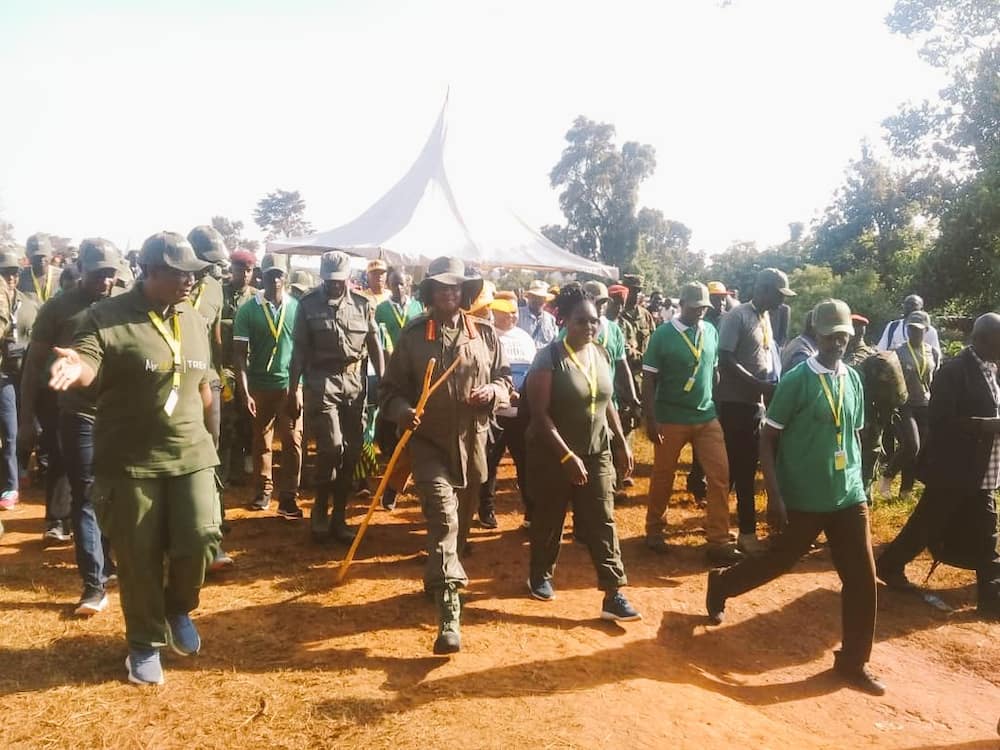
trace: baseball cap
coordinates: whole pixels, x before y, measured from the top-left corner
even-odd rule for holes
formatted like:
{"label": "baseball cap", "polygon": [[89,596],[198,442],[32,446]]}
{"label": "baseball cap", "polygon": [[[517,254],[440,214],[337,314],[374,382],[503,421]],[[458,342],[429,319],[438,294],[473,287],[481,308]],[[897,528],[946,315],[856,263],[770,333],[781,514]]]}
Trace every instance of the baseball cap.
{"label": "baseball cap", "polygon": [[187,238],[199,258],[209,263],[226,263],[229,259],[229,253],[222,236],[214,227],[207,225],[200,225],[195,227],[188,233]]}
{"label": "baseball cap", "polygon": [[531,281],[529,287],[525,290],[524,294],[537,297],[541,297],[548,301],[552,300],[554,296],[550,292],[548,284],[543,280],[536,280]]}
{"label": "baseball cap", "polygon": [[625,274],[622,278],[622,284],[627,288],[642,288],[644,281],[644,277],[639,274]]}
{"label": "baseball cap", "polygon": [[102,270],[111,270],[120,271],[121,256],[116,246],[108,240],[101,238],[88,238],[81,242],[79,248],[79,261],[81,273],[89,273]]}
{"label": "baseball cap", "polygon": [[758,286],[775,288],[782,296],[796,296],[796,293],[789,288],[787,275],[778,269],[774,268],[765,268],[760,271],[756,278],[756,285]]}
{"label": "baseball cap", "polygon": [[833,299],[828,299],[817,304],[813,311],[813,324],[817,334],[825,336],[840,332],[853,335],[854,330],[849,306],[841,300]]}
{"label": "baseball cap", "polygon": [[278,263],[276,256],[272,253],[268,253],[263,256],[261,266],[261,270],[264,275],[269,272],[276,273],[285,274],[285,269],[282,264]]}
{"label": "baseball cap", "polygon": [[852,322],[864,323],[862,324],[868,325],[870,322],[868,318],[862,315],[856,313],[851,315]]}
{"label": "baseball cap", "polygon": [[321,258],[320,277],[323,281],[337,280],[338,281],[346,281],[350,275],[350,257],[345,253],[338,251],[331,251],[323,254]]}
{"label": "baseball cap", "polygon": [[606,285],[601,282],[594,280],[584,282],[583,288],[584,292],[590,296],[596,301],[601,301],[610,299]]}
{"label": "baseball cap", "polygon": [[705,285],[698,282],[690,282],[682,287],[679,300],[681,305],[687,307],[695,307],[706,308],[712,306],[709,295],[709,289]]}
{"label": "baseball cap", "polygon": [[908,315],[906,319],[906,325],[926,329],[930,327],[930,319],[928,314],[922,310],[916,310]]}
{"label": "baseball cap", "polygon": [[369,272],[387,271],[388,267],[385,261],[381,258],[376,258],[369,261],[366,267],[366,271]]}
{"label": "baseball cap", "polygon": [[21,268],[21,259],[19,255],[12,246],[7,245],[7,246],[0,247],[0,269]]}
{"label": "baseball cap", "polygon": [[303,293],[315,286],[314,280],[310,272],[302,269],[299,269],[291,272],[289,282],[289,286]]}
{"label": "baseball cap", "polygon": [[211,264],[198,258],[189,242],[181,235],[175,232],[163,231],[149,237],[144,241],[140,254],[140,265],[151,266],[164,266],[185,272],[195,273],[204,269]]}
{"label": "baseball cap", "polygon": [[726,286],[722,282],[718,281],[712,281],[708,283],[707,288],[710,295],[720,294],[724,295],[728,293]]}
{"label": "baseball cap", "polygon": [[629,290],[626,286],[618,284],[610,286],[608,290],[609,296],[618,300],[624,304],[628,298]]}
{"label": "baseball cap", "polygon": [[26,240],[26,256],[30,258],[36,255],[40,255],[46,257],[50,257],[55,253],[49,235],[44,233],[39,232],[32,235]]}

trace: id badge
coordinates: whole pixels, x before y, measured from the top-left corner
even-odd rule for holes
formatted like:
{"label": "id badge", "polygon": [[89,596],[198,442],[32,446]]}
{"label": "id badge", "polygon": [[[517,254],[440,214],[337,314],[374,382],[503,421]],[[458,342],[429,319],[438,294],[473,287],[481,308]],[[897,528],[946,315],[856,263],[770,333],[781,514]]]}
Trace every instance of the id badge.
{"label": "id badge", "polygon": [[695,377],[693,374],[686,382],[683,388],[684,392],[691,392],[695,384]]}
{"label": "id badge", "polygon": [[836,470],[845,470],[847,463],[846,452],[843,450],[838,450],[834,452],[834,466]]}
{"label": "id badge", "polygon": [[171,389],[164,405],[164,411],[168,416],[172,416],[179,399],[178,392],[176,389]]}

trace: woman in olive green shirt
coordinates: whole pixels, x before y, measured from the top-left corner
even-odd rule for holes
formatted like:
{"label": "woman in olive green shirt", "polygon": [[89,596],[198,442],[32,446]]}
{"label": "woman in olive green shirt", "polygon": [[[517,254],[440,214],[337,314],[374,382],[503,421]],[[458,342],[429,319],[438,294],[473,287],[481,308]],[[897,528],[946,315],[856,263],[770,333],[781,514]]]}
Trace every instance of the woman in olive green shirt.
{"label": "woman in olive green shirt", "polygon": [[619,590],[627,583],[614,520],[613,491],[616,468],[623,478],[631,472],[633,459],[612,401],[612,365],[605,350],[593,342],[600,322],[592,299],[586,296],[579,284],[572,283],[562,289],[555,302],[561,324],[566,327],[566,336],[539,350],[527,380],[530,421],[527,434],[528,471],[532,477],[531,491],[535,508],[530,534],[531,544],[529,590],[533,598],[544,601],[553,599],[552,577],[558,556],[567,506],[573,503],[575,535],[588,547],[604,596],[601,618],[612,620],[636,620],[642,618]]}

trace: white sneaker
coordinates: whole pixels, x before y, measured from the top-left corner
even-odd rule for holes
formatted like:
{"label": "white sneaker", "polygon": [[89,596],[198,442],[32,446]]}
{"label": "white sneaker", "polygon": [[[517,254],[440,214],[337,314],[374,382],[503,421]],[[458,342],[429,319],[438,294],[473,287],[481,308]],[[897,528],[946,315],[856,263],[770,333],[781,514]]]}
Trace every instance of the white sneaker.
{"label": "white sneaker", "polygon": [[108,598],[106,593],[102,592],[85,592],[82,596],[74,611],[74,615],[89,617],[104,611],[108,605]]}
{"label": "white sneaker", "polygon": [[767,551],[767,546],[757,538],[755,533],[740,533],[738,537],[737,548],[746,555],[755,556],[763,555]]}
{"label": "white sneaker", "polygon": [[888,477],[882,476],[879,480],[876,487],[876,496],[883,498],[889,498],[892,496],[891,479]]}

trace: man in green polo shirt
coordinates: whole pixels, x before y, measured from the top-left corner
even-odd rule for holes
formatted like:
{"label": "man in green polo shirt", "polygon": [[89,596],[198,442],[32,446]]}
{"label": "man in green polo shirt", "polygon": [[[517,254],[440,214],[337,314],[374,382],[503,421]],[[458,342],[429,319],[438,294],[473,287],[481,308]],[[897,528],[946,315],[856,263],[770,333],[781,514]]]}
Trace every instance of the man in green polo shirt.
{"label": "man in green polo shirt", "polygon": [[392,354],[401,332],[408,322],[423,313],[423,305],[411,296],[412,277],[403,270],[395,267],[389,269],[387,276],[387,283],[390,293],[390,298],[378,304],[375,310],[375,320],[378,325],[383,338],[383,346],[388,356]]}
{"label": "man in green polo shirt", "polygon": [[876,581],[865,489],[862,480],[859,432],[864,425],[864,395],[860,375],[842,362],[853,329],[849,307],[841,300],[825,300],[812,311],[819,352],[793,368],[779,381],[769,406],[761,436],[760,457],[767,491],[769,522],[782,533],[762,556],[745,560],[733,567],[709,572],[706,603],[710,621],[718,625],[723,620],[726,600],[755,589],[782,574],[807,552],[821,530],[827,537],[835,567],[842,583],[842,649],[835,652],[834,670],[851,686],[881,696],[886,689],[868,670],[876,617]]}
{"label": "man in green polo shirt", "polygon": [[741,558],[729,531],[729,473],[723,433],[717,418],[712,392],[717,376],[718,352],[718,333],[715,327],[704,322],[705,313],[711,306],[708,287],[695,281],[684,286],[680,296],[680,314],[654,331],[643,358],[642,394],[647,435],[654,444],[654,464],[647,504],[646,527],[646,545],[655,552],[668,552],[665,538],[667,506],[671,495],[678,458],[683,447],[690,443],[698,455],[708,480],[706,533],[709,559],[718,564],[732,564]]}
{"label": "man in green polo shirt", "polygon": [[220,541],[220,516],[215,470],[218,459],[206,422],[211,403],[210,346],[204,322],[188,301],[196,276],[205,266],[182,235],[165,231],[146,239],[141,250],[142,279],[128,292],[99,302],[88,310],[76,334],[72,348],[55,347],[50,386],[59,391],[96,384],[93,503],[102,531],[109,537],[118,565],[119,585],[129,647],[126,663],[130,682],[142,685],[163,683],[159,649],[169,644],[175,652],[187,656],[198,652],[202,642],[188,613],[197,607],[205,572]]}
{"label": "man in green polo shirt", "polygon": [[233,347],[238,376],[237,381],[253,425],[252,449],[257,495],[249,508],[253,510],[267,510],[273,493],[272,466],[272,440],[276,427],[281,446],[281,461],[278,485],[279,515],[291,519],[300,519],[304,515],[295,502],[301,470],[303,423],[301,412],[294,414],[288,409],[287,396],[292,350],[292,336],[298,308],[298,301],[285,292],[285,271],[275,264],[273,255],[266,255],[262,264],[263,291],[237,310],[233,331]]}

